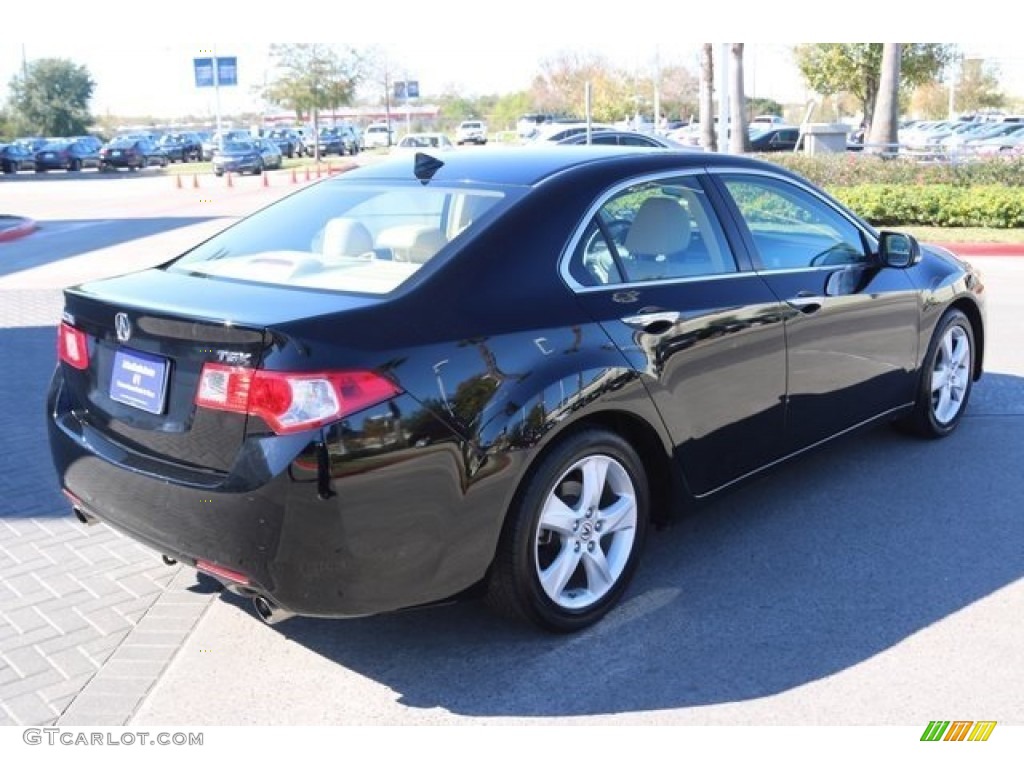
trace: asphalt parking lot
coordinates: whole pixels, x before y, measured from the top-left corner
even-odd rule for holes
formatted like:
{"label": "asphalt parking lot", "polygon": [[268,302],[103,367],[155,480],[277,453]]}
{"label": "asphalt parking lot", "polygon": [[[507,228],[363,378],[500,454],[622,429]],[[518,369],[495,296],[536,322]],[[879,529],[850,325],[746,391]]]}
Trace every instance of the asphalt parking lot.
{"label": "asphalt parking lot", "polygon": [[990,334],[986,377],[975,387],[965,420],[953,438],[931,443],[905,438],[884,427],[850,438],[748,485],[652,536],[628,598],[601,624],[581,634],[555,638],[506,622],[469,603],[350,621],[291,620],[271,627],[258,622],[248,602],[214,590],[185,569],[164,567],[156,555],[100,526],[86,528],[73,520],[56,487],[45,442],[43,403],[64,285],[158,263],[244,214],[298,188],[288,174],[273,175],[265,188],[258,179],[202,179],[179,188],[173,178],[143,174],[140,178],[19,180],[0,183],[0,206],[37,220],[39,231],[0,246],[0,334],[10,369],[0,386],[0,725],[91,725],[588,723],[775,725],[924,725],[938,717],[1024,725],[1024,516],[1024,356],[1018,338],[1024,323],[1024,258],[972,256],[987,277]]}

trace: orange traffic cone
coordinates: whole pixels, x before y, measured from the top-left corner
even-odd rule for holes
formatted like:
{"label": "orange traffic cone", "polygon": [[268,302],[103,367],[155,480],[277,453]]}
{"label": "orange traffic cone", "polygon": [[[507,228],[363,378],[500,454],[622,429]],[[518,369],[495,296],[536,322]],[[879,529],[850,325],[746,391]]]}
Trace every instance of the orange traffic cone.
{"label": "orange traffic cone", "polygon": [[262,172],[262,186],[265,187],[269,187],[269,176],[266,172]]}
{"label": "orange traffic cone", "polygon": [[297,184],[297,176],[296,169],[292,167],[291,174],[291,181],[292,185]]}
{"label": "orange traffic cone", "polygon": [[181,176],[180,174],[175,176],[175,181],[177,190],[178,189],[182,189],[183,187]]}
{"label": "orange traffic cone", "polygon": [[309,181],[311,177],[310,174],[310,170],[308,165],[306,166],[305,167],[305,181]]}
{"label": "orange traffic cone", "polygon": [[193,174],[192,185],[193,188],[199,188],[199,183],[197,174]]}
{"label": "orange traffic cone", "polygon": [[317,163],[316,166],[316,176],[318,179],[321,178],[321,167],[319,163]]}
{"label": "orange traffic cone", "polygon": [[233,187],[233,180],[232,175],[229,171],[226,175],[226,186],[230,188]]}

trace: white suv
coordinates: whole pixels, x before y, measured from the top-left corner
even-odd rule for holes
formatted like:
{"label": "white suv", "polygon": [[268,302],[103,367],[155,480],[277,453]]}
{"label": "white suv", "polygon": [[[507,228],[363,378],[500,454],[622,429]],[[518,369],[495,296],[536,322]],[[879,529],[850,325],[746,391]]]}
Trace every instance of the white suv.
{"label": "white suv", "polygon": [[476,120],[470,120],[461,122],[456,131],[456,144],[461,145],[467,143],[471,143],[483,145],[487,143],[487,130],[486,126],[482,121]]}
{"label": "white suv", "polygon": [[367,149],[379,147],[388,147],[394,144],[394,131],[385,121],[368,125],[362,136],[362,148]]}

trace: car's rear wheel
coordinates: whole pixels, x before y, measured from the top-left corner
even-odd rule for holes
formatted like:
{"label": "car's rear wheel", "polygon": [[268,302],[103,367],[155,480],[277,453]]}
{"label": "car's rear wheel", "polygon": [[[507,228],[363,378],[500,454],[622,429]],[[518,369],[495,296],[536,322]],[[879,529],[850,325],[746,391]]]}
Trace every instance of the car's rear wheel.
{"label": "car's rear wheel", "polygon": [[953,432],[959,423],[967,406],[973,382],[975,351],[973,327],[964,313],[957,309],[950,309],[940,320],[932,337],[924,362],[916,406],[914,410],[901,425],[922,436],[932,438],[943,437]]}
{"label": "car's rear wheel", "polygon": [[554,633],[577,631],[595,623],[611,609],[623,593],[635,569],[647,529],[649,499],[648,482],[641,460],[628,442],[612,432],[592,428],[569,436],[548,454],[525,481],[510,512],[488,580],[487,603],[503,614],[523,617]]}

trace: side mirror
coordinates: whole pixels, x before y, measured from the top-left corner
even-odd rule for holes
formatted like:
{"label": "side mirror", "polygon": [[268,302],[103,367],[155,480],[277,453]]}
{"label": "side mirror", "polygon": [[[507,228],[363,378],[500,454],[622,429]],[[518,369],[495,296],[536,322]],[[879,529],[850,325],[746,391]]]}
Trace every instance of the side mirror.
{"label": "side mirror", "polygon": [[883,266],[901,269],[910,267],[918,263],[921,258],[920,245],[912,235],[887,231],[880,232],[878,257]]}

